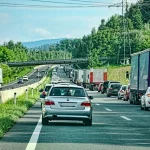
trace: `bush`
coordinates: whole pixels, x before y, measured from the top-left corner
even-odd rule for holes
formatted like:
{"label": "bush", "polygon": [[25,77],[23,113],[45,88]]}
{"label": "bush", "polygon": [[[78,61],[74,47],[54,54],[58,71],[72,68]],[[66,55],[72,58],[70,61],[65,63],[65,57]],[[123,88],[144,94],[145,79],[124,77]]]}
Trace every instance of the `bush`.
{"label": "bush", "polygon": [[19,118],[23,116],[30,107],[36,102],[39,97],[39,93],[36,88],[34,91],[34,96],[32,97],[31,93],[31,89],[29,89],[28,101],[27,99],[26,101],[26,94],[24,94],[21,96],[17,98],[17,102],[15,106],[14,102],[13,99],[12,99],[7,102],[3,104],[0,104],[0,138],[12,127]]}

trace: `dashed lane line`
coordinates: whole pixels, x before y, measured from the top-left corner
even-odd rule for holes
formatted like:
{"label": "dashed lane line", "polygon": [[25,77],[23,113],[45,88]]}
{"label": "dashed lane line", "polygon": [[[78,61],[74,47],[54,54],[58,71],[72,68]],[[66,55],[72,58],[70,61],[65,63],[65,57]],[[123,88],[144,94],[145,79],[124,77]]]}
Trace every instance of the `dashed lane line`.
{"label": "dashed lane line", "polygon": [[42,115],[41,115],[37,125],[32,135],[28,144],[26,148],[26,150],[35,150],[39,136],[42,126]]}
{"label": "dashed lane line", "polygon": [[99,105],[101,104],[94,104],[98,106]]}
{"label": "dashed lane line", "polygon": [[104,109],[110,112],[113,110],[106,108]]}
{"label": "dashed lane line", "polygon": [[124,116],[119,116],[122,118],[126,120],[130,121],[131,119]]}

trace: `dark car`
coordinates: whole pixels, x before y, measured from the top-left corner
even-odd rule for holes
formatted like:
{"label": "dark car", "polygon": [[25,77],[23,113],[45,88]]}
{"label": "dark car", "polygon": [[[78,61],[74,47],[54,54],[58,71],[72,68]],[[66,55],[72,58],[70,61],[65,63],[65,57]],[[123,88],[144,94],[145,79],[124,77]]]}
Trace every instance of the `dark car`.
{"label": "dark car", "polygon": [[109,84],[109,86],[107,90],[107,97],[113,96],[117,96],[118,94],[118,92],[121,86],[121,84],[117,83],[113,83]]}
{"label": "dark car", "polygon": [[106,81],[103,83],[103,87],[101,91],[102,94],[106,93],[108,88],[111,83],[116,83],[120,84],[120,82],[116,81]]}
{"label": "dark car", "polygon": [[24,83],[22,78],[18,79],[18,83],[17,81],[18,84],[23,84]]}

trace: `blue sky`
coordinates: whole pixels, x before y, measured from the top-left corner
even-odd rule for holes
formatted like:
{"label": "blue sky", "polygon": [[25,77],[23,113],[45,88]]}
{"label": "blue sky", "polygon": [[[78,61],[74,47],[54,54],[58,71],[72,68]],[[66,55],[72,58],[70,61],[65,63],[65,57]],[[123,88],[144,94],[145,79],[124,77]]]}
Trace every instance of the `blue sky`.
{"label": "blue sky", "polygon": [[[1,19],[0,28],[0,44],[1,44],[6,41],[6,42],[10,40],[23,42],[24,41],[32,41],[44,39],[61,38],[79,38],[85,35],[89,34],[92,28],[95,27],[97,28],[99,26],[100,22],[103,18],[107,20],[111,15],[116,14],[121,14],[121,8],[115,8],[111,7],[111,8],[106,7],[92,8],[62,8],[64,9],[56,8],[45,8],[47,9],[39,8],[28,8],[4,7],[0,7],[0,21]],[[0,3],[32,4],[39,5],[55,5],[57,4],[45,3],[41,3],[29,0],[10,0],[8,1],[4,0],[0,0]],[[109,3],[117,3],[122,1],[120,0],[92,0],[95,1]],[[69,0],[50,0],[55,2],[57,1],[60,2],[72,2]],[[134,2],[137,0],[130,0],[130,2]]]}

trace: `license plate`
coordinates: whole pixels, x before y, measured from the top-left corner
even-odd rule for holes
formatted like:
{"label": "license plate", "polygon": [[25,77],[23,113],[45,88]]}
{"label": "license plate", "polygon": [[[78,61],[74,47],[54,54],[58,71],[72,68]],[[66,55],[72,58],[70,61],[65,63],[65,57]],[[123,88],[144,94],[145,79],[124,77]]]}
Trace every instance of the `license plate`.
{"label": "license plate", "polygon": [[76,103],[66,103],[64,102],[59,104],[61,105],[59,106],[64,107],[75,107]]}

